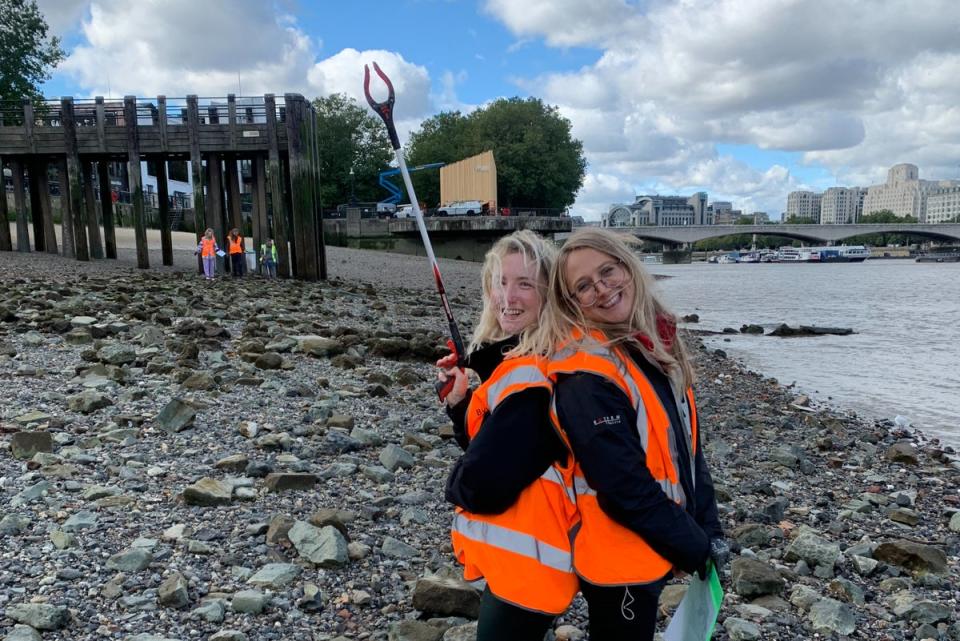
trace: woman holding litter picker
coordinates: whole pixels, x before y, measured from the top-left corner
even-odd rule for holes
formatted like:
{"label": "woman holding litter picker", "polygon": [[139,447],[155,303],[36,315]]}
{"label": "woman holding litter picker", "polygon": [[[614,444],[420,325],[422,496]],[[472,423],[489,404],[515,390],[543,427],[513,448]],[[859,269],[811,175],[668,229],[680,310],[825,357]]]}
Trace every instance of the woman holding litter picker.
{"label": "woman holding litter picker", "polygon": [[557,250],[531,231],[520,231],[500,239],[487,254],[482,271],[483,309],[470,346],[467,364],[483,382],[470,391],[466,374],[455,366],[455,354],[437,361],[440,380],[456,379],[446,402],[457,433],[457,440],[465,450],[448,479],[446,497],[457,506],[451,533],[454,551],[468,581],[485,577],[487,586],[482,596],[477,635],[478,641],[541,641],[557,616],[568,607],[579,587],[571,566],[569,534],[576,516],[572,487],[564,483],[564,469],[570,467],[566,450],[549,421],[551,386],[545,371],[546,361],[519,346],[538,325],[543,312],[548,274]]}
{"label": "woman holding litter picker", "polygon": [[594,228],[575,231],[561,249],[551,274],[547,317],[537,337],[541,349],[552,351],[547,372],[554,385],[554,422],[575,456],[572,472],[580,521],[573,539],[573,562],[589,611],[591,640],[653,640],[659,594],[670,577],[696,572],[705,575],[710,559],[720,568],[730,554],[722,536],[711,477],[702,450],[693,390],[694,367],[676,328],[676,320],[655,294],[653,281],[625,243],[614,233]]}

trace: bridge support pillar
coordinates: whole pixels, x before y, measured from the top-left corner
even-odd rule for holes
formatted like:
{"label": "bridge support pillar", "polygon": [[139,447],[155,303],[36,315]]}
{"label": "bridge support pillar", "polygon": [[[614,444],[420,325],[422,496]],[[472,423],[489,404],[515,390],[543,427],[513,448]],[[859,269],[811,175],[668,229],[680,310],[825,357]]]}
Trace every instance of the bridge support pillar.
{"label": "bridge support pillar", "polygon": [[[8,219],[8,205],[5,187],[0,195],[0,251],[12,251],[12,239]],[[4,164],[3,157],[0,155],[0,175],[3,175]]]}
{"label": "bridge support pillar", "polygon": [[97,162],[98,179],[100,195],[101,216],[103,224],[105,251],[106,259],[117,259],[116,239],[113,216],[113,193],[109,178],[108,161],[102,159]]}
{"label": "bridge support pillar", "polygon": [[168,266],[173,266],[173,253],[169,211],[168,174],[166,160],[160,159],[154,161],[155,173],[157,180],[157,188],[158,208],[161,242],[162,264]]}

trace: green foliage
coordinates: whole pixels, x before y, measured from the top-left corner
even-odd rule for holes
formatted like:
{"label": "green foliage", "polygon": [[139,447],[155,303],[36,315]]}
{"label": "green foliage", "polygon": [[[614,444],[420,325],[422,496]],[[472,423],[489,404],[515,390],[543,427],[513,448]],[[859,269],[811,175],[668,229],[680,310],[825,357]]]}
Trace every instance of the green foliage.
{"label": "green foliage", "polygon": [[917,217],[908,216],[899,217],[890,210],[879,210],[868,214],[862,215],[857,222],[859,224],[901,224],[918,223]]}
{"label": "green foliage", "polygon": [[351,168],[354,173],[353,179],[356,201],[371,202],[382,200],[386,195],[378,182],[378,175],[389,163],[393,156],[392,148],[385,128],[381,120],[371,111],[344,94],[335,94],[312,101],[317,113],[317,134],[320,159],[321,191],[321,202],[324,207],[332,207],[349,201],[351,193]]}
{"label": "green foliage", "polygon": [[[694,249],[698,251],[709,251],[743,249],[749,249],[753,247],[753,234],[736,234],[694,242]],[[777,236],[756,235],[756,249],[777,249],[784,246],[789,246],[795,243],[800,244],[794,239]]]}
{"label": "green foliage", "polygon": [[[411,135],[408,157],[411,165],[439,162],[452,162],[492,149],[497,169],[498,204],[502,206],[545,207],[561,209],[572,204],[585,176],[586,163],[581,142],[572,138],[570,121],[560,115],[555,107],[544,104],[539,98],[514,98],[499,100],[465,117],[458,112],[442,113],[424,122],[420,130]],[[440,201],[438,176],[419,176],[415,185],[419,198],[431,205]]]}
{"label": "green foliage", "polygon": [[818,220],[811,218],[802,217],[794,216],[790,216],[784,220],[784,224],[817,224],[820,222]]}
{"label": "green foliage", "polygon": [[42,99],[39,85],[50,77],[51,71],[66,55],[60,45],[60,39],[54,36],[48,36],[49,28],[37,5],[35,0],[0,0],[0,100],[19,100],[23,98]]}

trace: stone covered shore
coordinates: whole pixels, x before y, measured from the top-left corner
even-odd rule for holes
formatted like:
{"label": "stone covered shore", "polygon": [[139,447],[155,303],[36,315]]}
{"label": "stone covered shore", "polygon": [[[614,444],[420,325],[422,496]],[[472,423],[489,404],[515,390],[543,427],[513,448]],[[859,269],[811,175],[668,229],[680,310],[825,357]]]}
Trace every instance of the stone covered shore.
{"label": "stone covered shore", "polygon": [[[222,278],[207,284],[194,273],[189,252],[176,252],[179,267],[137,272],[122,251],[121,262],[81,264],[49,256],[0,253],[0,635],[5,639],[124,640],[392,639],[461,641],[474,638],[477,591],[458,582],[447,534],[451,508],[443,501],[443,480],[459,453],[432,390],[433,362],[445,328],[424,258],[329,248],[330,283],[317,284]],[[701,426],[734,556],[715,639],[960,639],[960,488],[960,469],[950,450],[917,434],[820,407],[717,353],[698,351]],[[478,265],[445,261],[440,264],[465,334],[479,310]],[[579,599],[554,629],[558,639],[586,638],[585,608]],[[685,590],[681,581],[664,592],[663,611],[667,617]]]}

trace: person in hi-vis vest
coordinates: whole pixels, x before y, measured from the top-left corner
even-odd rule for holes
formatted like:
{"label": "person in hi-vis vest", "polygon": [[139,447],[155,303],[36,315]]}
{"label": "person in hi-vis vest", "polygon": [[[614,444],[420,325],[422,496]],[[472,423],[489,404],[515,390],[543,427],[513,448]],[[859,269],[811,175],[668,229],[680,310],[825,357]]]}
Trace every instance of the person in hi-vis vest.
{"label": "person in hi-vis vest", "polygon": [[207,228],[197,247],[193,255],[201,255],[205,278],[208,280],[213,280],[215,275],[216,255],[219,250],[214,235],[213,229]]}
{"label": "person in hi-vis vest", "polygon": [[703,452],[693,391],[694,367],[676,328],[676,319],[657,297],[653,280],[620,236],[608,230],[584,228],[572,233],[560,250],[550,278],[547,313],[537,336],[537,348],[549,351],[548,375],[554,388],[550,417],[575,458],[568,480],[574,487],[580,520],[573,539],[573,565],[588,605],[590,637],[593,641],[653,640],[659,595],[669,578],[695,572],[704,577],[711,558],[720,572],[730,555],[720,524],[711,476]]}
{"label": "person in hi-vis vest", "polygon": [[547,276],[556,251],[552,245],[531,231],[519,231],[500,239],[487,254],[482,270],[483,309],[471,342],[466,365],[482,380],[479,386],[469,391],[467,374],[456,368],[454,354],[437,361],[441,381],[452,375],[456,381],[446,401],[459,444],[466,449],[447,479],[446,498],[457,507],[451,531],[454,552],[467,580],[486,579],[477,629],[477,641],[541,641],[557,615],[567,608],[579,588],[570,560],[570,532],[577,519],[572,487],[564,483],[563,467],[570,467],[569,455],[549,419],[550,384],[545,371],[545,359],[524,350],[523,341],[539,323],[544,302]]}
{"label": "person in hi-vis vest", "polygon": [[269,278],[277,278],[278,251],[273,239],[268,239],[261,245],[260,252],[260,261],[263,267],[263,273]]}
{"label": "person in hi-vis vest", "polygon": [[243,275],[245,271],[245,266],[244,239],[237,228],[233,228],[229,233],[227,238],[230,267],[233,276],[238,277]]}

